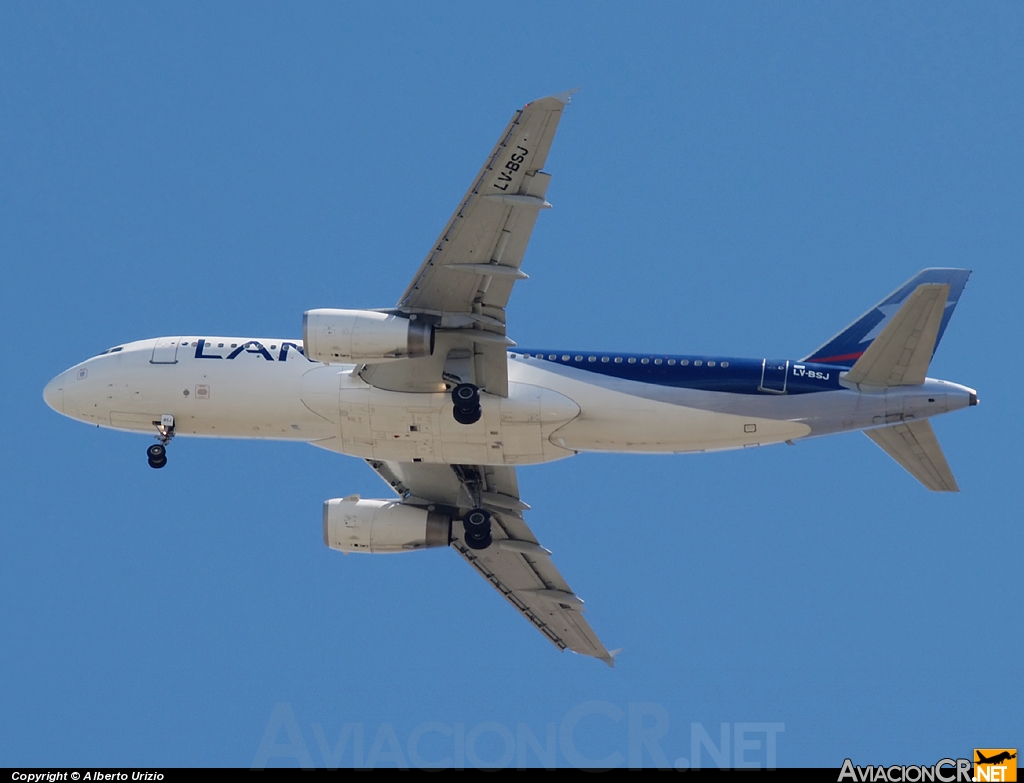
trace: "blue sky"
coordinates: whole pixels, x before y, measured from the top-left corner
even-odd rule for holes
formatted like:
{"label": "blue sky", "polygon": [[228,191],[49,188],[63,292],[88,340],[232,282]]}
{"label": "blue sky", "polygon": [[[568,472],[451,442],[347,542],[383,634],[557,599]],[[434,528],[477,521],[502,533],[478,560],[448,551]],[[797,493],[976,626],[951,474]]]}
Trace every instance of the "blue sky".
{"label": "blue sky", "polygon": [[[1020,300],[1023,244],[1024,9],[1014,3],[418,4],[73,4],[5,2],[0,12],[0,317],[8,341],[0,435],[4,503],[0,539],[0,765],[193,765],[382,764],[692,763],[715,764],[706,744],[754,742],[741,759],[766,764],[771,731],[779,766],[926,763],[981,747],[1021,746],[1021,529]],[[520,345],[802,357],[924,266],[965,266],[975,271],[933,363],[931,374],[978,388],[981,405],[934,422],[962,492],[954,497],[928,493],[859,433],[750,451],[694,456],[587,456],[519,471],[530,523],[588,609],[587,617],[609,647],[625,647],[615,667],[556,651],[451,551],[345,558],[321,543],[321,501],[351,493],[387,498],[386,486],[360,461],[293,444],[176,439],[163,472],[145,466],[146,437],[88,427],[53,414],[40,398],[43,385],[61,370],[120,341],[171,334],[299,335],[302,311],[316,307],[380,307],[394,304],[514,110],[525,101],[578,86],[548,161],[552,209],[540,216],[509,311],[510,334]]]}

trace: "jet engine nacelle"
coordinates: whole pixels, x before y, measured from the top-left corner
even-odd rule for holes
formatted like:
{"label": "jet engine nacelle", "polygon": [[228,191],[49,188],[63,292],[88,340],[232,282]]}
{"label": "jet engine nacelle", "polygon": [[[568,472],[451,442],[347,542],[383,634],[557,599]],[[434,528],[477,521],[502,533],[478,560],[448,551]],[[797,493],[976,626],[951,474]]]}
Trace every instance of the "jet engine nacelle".
{"label": "jet engine nacelle", "polygon": [[434,326],[397,315],[363,310],[317,309],[308,311],[303,315],[303,336],[305,353],[308,358],[326,363],[373,361],[381,361],[428,356],[434,352]]}
{"label": "jet engine nacelle", "polygon": [[324,504],[323,517],[324,541],[330,548],[345,552],[394,553],[432,547],[447,546],[451,540],[451,517],[393,501],[366,499],[353,496],[348,498],[327,500]]}

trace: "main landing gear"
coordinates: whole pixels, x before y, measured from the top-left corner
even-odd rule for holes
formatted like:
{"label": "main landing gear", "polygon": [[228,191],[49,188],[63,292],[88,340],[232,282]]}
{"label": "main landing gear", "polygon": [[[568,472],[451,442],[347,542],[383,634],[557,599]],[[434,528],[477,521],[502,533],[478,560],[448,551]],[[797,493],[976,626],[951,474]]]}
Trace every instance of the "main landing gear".
{"label": "main landing gear", "polygon": [[475,550],[484,550],[492,544],[491,527],[491,515],[483,509],[476,508],[469,511],[463,519],[463,523],[465,531],[465,542],[468,547]]}
{"label": "main landing gear", "polygon": [[453,410],[453,416],[458,423],[468,425],[476,423],[481,417],[482,413],[480,403],[479,390],[475,385],[468,383],[460,383],[452,390]]}
{"label": "main landing gear", "polygon": [[164,467],[167,463],[166,446],[174,436],[174,415],[164,414],[159,422],[154,422],[158,433],[157,438],[159,443],[151,445],[147,450],[147,459],[150,467],[156,469]]}

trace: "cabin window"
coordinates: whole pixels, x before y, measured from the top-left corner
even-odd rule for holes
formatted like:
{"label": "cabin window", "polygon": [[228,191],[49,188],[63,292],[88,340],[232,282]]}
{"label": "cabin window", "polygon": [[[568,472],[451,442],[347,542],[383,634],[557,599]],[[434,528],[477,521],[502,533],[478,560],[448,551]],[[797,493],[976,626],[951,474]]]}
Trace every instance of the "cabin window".
{"label": "cabin window", "polygon": [[641,364],[647,364],[649,363],[649,359],[645,357],[641,359]]}
{"label": "cabin window", "polygon": [[721,367],[724,368],[729,366],[729,362],[727,361],[722,361],[720,364]]}
{"label": "cabin window", "polygon": [[694,362],[694,366],[700,366],[702,365],[702,361],[700,360],[695,360]]}
{"label": "cabin window", "polygon": [[583,360],[583,356],[582,355],[578,355],[574,357],[576,362],[580,362]]}
{"label": "cabin window", "polygon": [[707,365],[710,367],[714,367],[715,365],[715,361],[713,360],[711,360],[707,362]]}
{"label": "cabin window", "polygon": [[605,356],[601,358],[602,363],[608,363],[609,361],[609,357]]}
{"label": "cabin window", "polygon": [[596,362],[596,358],[595,356],[591,356],[588,358],[588,362]]}
{"label": "cabin window", "polygon": [[685,359],[679,361],[681,366],[685,366],[689,364],[689,360]]}
{"label": "cabin window", "polygon": [[636,363],[636,359],[635,357],[631,357],[626,361],[630,364],[634,364]]}
{"label": "cabin window", "polygon": [[676,364],[676,360],[674,359],[669,359],[667,364],[671,366]]}
{"label": "cabin window", "polygon": [[663,364],[662,363],[662,359],[658,358],[654,360],[654,364],[657,365]]}
{"label": "cabin window", "polygon": [[617,363],[622,363],[623,359],[620,357],[615,357],[614,362]]}
{"label": "cabin window", "polygon": [[550,354],[548,357],[549,360],[553,360],[552,361],[557,359],[557,355],[553,354]]}

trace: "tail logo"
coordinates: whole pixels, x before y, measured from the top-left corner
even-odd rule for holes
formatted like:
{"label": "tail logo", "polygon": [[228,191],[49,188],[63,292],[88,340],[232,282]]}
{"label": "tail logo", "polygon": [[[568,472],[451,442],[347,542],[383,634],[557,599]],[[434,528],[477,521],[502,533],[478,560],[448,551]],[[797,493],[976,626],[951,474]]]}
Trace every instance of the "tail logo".
{"label": "tail logo", "polygon": [[970,274],[970,270],[933,268],[923,270],[830,340],[806,357],[802,361],[852,366],[892,320],[893,317],[916,289],[923,284],[944,284],[950,287],[939,329],[936,345],[941,338]]}

